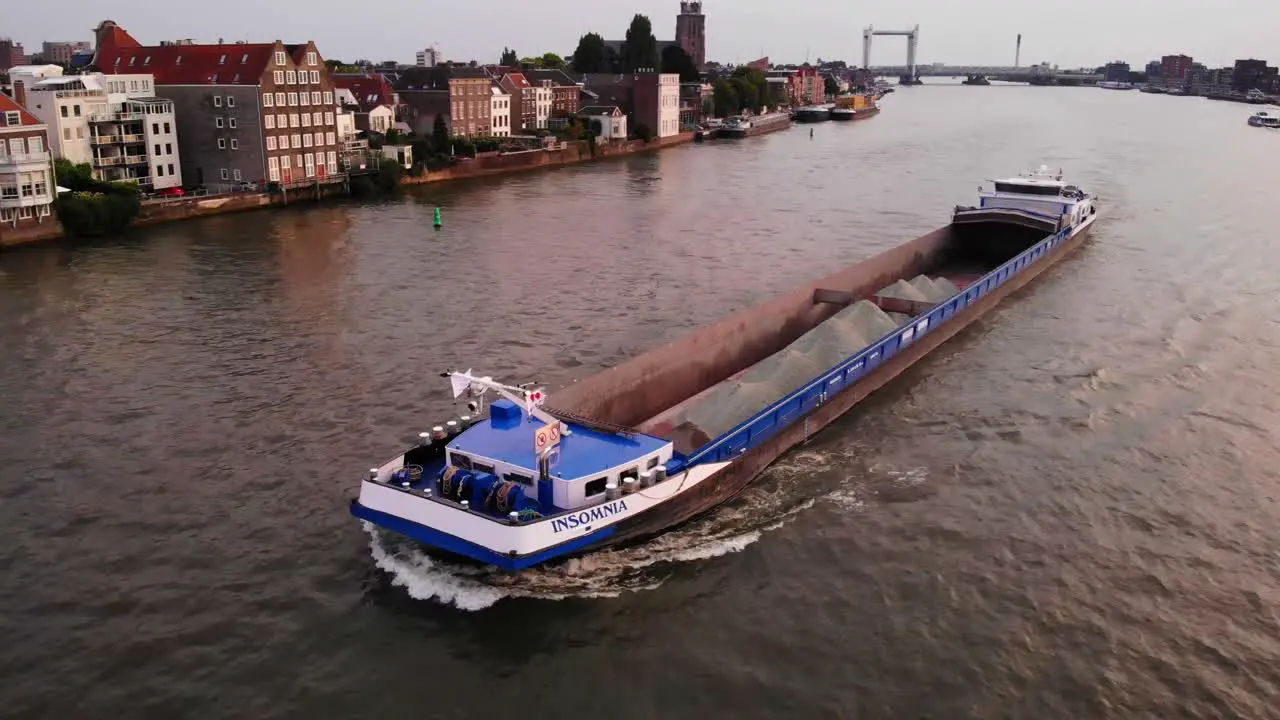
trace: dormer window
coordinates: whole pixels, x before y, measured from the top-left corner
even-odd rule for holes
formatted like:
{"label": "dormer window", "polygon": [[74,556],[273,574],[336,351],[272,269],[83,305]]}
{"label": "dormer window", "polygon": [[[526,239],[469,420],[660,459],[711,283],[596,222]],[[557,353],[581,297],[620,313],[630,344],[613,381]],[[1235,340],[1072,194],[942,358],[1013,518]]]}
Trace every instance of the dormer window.
{"label": "dormer window", "polygon": [[308,52],[306,56],[308,66],[313,66],[317,65],[317,53],[313,52]]}
{"label": "dormer window", "polygon": [[275,54],[275,65],[282,66],[286,64],[286,54],[282,51],[277,51]]}
{"label": "dormer window", "polygon": [[225,64],[226,59],[226,55],[222,54],[219,58],[218,63],[220,65]]}
{"label": "dormer window", "polygon": [[134,66],[136,62],[136,56],[132,56],[134,57],[131,57],[129,62],[129,66]]}
{"label": "dormer window", "polygon": [[151,56],[145,56],[143,65],[145,66],[149,65],[151,60]]}
{"label": "dormer window", "polygon": [[241,64],[247,64],[247,63],[249,56],[247,53],[242,55]]}

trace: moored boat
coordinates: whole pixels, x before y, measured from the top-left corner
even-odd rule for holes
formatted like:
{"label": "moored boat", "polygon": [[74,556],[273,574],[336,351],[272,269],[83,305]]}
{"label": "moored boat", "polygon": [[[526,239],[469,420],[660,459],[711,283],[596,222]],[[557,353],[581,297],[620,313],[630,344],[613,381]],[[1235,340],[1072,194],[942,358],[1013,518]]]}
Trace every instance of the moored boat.
{"label": "moored boat", "polygon": [[719,137],[731,139],[737,139],[759,135],[784,129],[790,127],[792,121],[789,114],[780,112],[757,116],[734,116],[726,119],[721,127]]}
{"label": "moored boat", "polygon": [[508,385],[474,372],[446,372],[455,398],[467,400],[470,414],[436,425],[408,450],[368,472],[349,508],[354,516],[422,543],[433,551],[514,570],[646,538],[712,509],[739,493],[778,456],[819,430],[1076,248],[1097,217],[1091,196],[1044,171],[995,182],[993,191],[980,193],[978,207],[956,207],[949,225],[738,313],[614,367],[577,380],[553,394],[531,384]]}
{"label": "moored boat", "polygon": [[854,119],[856,111],[851,108],[837,107],[831,109],[830,114],[830,119],[834,121],[850,121]]}
{"label": "moored boat", "polygon": [[984,74],[969,74],[962,83],[963,85],[982,86],[989,86],[990,82]]}
{"label": "moored boat", "polygon": [[806,123],[827,121],[831,119],[831,106],[810,106],[796,109],[794,118],[796,122]]}
{"label": "moored boat", "polygon": [[1133,90],[1135,87],[1132,83],[1119,81],[1103,81],[1098,83],[1098,88],[1113,90]]}

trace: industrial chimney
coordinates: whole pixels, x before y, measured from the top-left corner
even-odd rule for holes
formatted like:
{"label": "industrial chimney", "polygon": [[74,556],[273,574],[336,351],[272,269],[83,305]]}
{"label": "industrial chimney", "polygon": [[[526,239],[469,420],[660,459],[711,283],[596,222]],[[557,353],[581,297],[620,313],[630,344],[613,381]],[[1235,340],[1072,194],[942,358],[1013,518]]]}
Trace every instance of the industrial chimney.
{"label": "industrial chimney", "polygon": [[1018,33],[1017,38],[1015,57],[1015,69],[1020,67],[1020,52],[1022,36]]}

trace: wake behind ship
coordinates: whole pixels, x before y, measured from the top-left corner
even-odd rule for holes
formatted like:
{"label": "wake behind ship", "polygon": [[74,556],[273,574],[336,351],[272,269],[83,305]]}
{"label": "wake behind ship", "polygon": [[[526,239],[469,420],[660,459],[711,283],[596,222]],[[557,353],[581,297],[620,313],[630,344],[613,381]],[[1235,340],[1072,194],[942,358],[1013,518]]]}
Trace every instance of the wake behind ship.
{"label": "wake behind ship", "polygon": [[744,311],[557,391],[553,404],[541,387],[506,384],[472,371],[446,373],[456,399],[467,398],[470,413],[422,432],[418,444],[368,472],[350,509],[355,516],[447,554],[515,570],[658,534],[732,498],[782,453],[817,431],[1077,247],[1097,217],[1092,197],[1043,168],[1032,174],[995,181],[993,190],[980,192],[978,206],[956,207],[947,226]]}

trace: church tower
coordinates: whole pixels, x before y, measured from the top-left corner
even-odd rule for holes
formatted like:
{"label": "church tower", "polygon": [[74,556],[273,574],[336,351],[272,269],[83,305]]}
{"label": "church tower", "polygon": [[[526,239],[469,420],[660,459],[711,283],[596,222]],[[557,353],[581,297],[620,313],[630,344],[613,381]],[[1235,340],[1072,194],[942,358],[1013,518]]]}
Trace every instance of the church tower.
{"label": "church tower", "polygon": [[681,1],[681,13],[677,16],[675,38],[676,44],[684,50],[692,59],[696,67],[700,70],[704,68],[706,63],[705,46],[705,16],[702,12],[702,2],[699,0]]}

